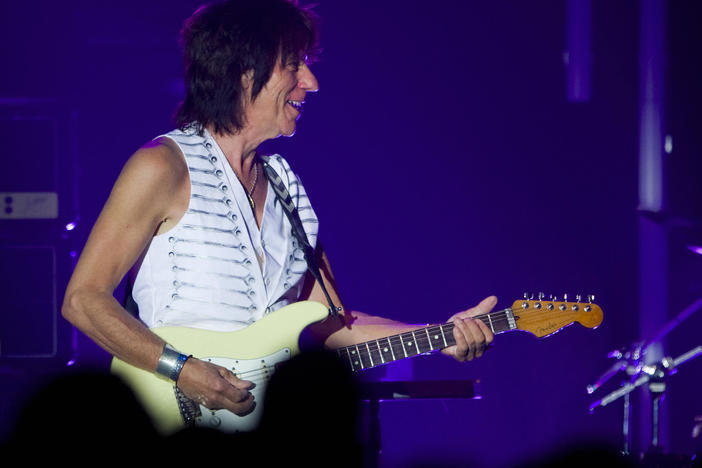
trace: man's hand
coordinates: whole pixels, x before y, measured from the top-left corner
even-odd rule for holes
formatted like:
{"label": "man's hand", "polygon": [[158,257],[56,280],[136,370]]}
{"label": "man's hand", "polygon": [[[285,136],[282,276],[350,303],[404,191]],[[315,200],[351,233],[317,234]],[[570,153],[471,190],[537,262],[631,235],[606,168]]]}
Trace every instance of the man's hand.
{"label": "man's hand", "polygon": [[456,341],[456,345],[448,347],[442,350],[442,353],[452,357],[460,362],[469,361],[482,355],[487,347],[492,343],[494,336],[490,329],[480,320],[476,320],[470,317],[472,317],[490,312],[497,303],[497,298],[494,296],[489,296],[483,300],[476,306],[465,311],[456,314],[448,320],[455,324],[453,332]]}
{"label": "man's hand", "polygon": [[253,382],[239,379],[230,371],[223,367],[190,357],[185,363],[178,379],[177,386],[192,400],[210,409],[226,409],[240,416],[246,415],[254,409],[255,403],[253,395],[248,391],[254,387]]}

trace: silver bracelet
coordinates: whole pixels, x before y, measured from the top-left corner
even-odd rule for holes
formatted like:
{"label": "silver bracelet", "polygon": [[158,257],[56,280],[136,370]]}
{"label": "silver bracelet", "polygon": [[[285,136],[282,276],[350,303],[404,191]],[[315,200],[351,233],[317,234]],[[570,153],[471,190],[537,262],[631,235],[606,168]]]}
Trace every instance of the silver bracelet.
{"label": "silver bracelet", "polygon": [[190,356],[181,353],[176,350],[169,344],[165,344],[157,365],[156,372],[158,374],[165,377],[175,383],[177,383],[180,373],[185,362]]}

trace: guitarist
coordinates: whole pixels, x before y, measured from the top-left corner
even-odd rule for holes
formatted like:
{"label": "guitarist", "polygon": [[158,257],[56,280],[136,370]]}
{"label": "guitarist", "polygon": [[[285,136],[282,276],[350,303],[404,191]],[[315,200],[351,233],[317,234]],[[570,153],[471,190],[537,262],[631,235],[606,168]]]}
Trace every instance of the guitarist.
{"label": "guitarist", "polygon": [[[304,299],[327,303],[323,285],[340,312],[313,327],[327,347],[335,348],[411,330],[417,326],[348,310],[341,304],[326,255],[317,240],[317,219],[301,184],[282,156],[261,157],[256,148],[265,140],[294,134],[307,94],[318,91],[318,81],[309,66],[317,46],[316,19],[311,10],[286,0],[233,0],[200,8],[184,23],[183,32],[186,95],[177,112],[178,129],[147,143],[127,160],[91,232],[67,288],[62,310],[63,316],[111,354],[134,366],[170,378],[186,396],[211,409],[226,409],[243,416],[253,407],[252,384],[222,367],[187,356],[188,349],[175,350],[149,330],[153,327],[180,326],[229,331],[240,329],[287,304]],[[480,357],[494,336],[482,322],[469,317],[491,311],[497,300],[490,296],[476,306],[453,316],[456,345],[442,351],[460,362]],[[280,176],[298,210],[309,244],[314,246],[323,284],[308,275],[302,251],[264,173],[264,161]],[[131,269],[134,279],[133,294],[139,308],[139,318],[132,316],[113,296],[114,289]]]}

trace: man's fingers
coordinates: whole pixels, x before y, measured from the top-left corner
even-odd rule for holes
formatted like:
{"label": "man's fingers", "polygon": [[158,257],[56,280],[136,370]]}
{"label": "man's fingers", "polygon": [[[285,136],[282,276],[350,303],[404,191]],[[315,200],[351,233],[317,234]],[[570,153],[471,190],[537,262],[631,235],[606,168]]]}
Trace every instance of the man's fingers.
{"label": "man's fingers", "polygon": [[239,379],[234,373],[223,367],[219,368],[220,375],[232,385],[240,389],[245,390],[249,390],[255,387],[254,383],[250,381]]}
{"label": "man's fingers", "polygon": [[463,319],[459,317],[455,317],[453,321],[454,323],[454,337],[456,341],[455,356],[458,361],[470,360],[482,356],[485,349],[492,341],[494,336],[490,330],[481,320],[475,320],[468,318]]}
{"label": "man's fingers", "polygon": [[494,308],[497,303],[497,299],[496,296],[489,296],[484,299],[475,307],[467,311],[469,316],[472,317],[488,313]]}
{"label": "man's fingers", "polygon": [[454,320],[454,338],[456,342],[455,358],[461,362],[465,360],[472,360],[474,351],[471,347],[471,339],[472,335],[468,329],[466,324],[463,319],[456,317]]}
{"label": "man's fingers", "polygon": [[478,324],[483,322],[479,320],[468,319],[464,319],[464,323],[466,326],[466,331],[471,335],[466,337],[468,342],[472,343],[473,357],[478,357],[482,356],[483,350],[485,346],[486,342],[486,337]]}
{"label": "man's fingers", "polygon": [[485,347],[487,347],[493,342],[494,338],[494,334],[490,328],[481,320],[475,320],[475,322],[482,332],[483,335],[485,340]]}
{"label": "man's fingers", "polygon": [[238,378],[230,371],[224,368],[221,368],[220,373],[225,382],[222,391],[225,396],[229,401],[238,405],[243,405],[249,400],[253,400],[253,395],[248,391],[254,387],[253,382],[242,380]]}
{"label": "man's fingers", "polygon": [[248,414],[255,406],[253,394],[248,391],[254,387],[253,382],[238,379],[232,372],[221,366],[193,359],[192,368],[198,370],[198,375],[192,375],[190,381],[179,382],[181,389],[198,403],[212,410],[226,409],[240,415]]}

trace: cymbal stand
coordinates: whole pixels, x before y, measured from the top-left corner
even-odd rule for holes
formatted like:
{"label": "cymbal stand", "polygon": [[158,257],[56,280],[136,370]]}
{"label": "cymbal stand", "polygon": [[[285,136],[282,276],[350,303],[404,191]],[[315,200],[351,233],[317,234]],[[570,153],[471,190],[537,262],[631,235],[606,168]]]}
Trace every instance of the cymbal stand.
{"label": "cymbal stand", "polygon": [[[594,383],[587,386],[587,393],[592,394],[609,380],[623,370],[630,377],[638,373],[641,366],[641,361],[643,342],[638,342],[633,344],[628,348],[624,348],[612,351],[607,356],[616,360]],[[622,429],[623,445],[622,454],[629,455],[631,448],[631,424],[630,391],[626,391],[609,401],[605,402],[603,406],[621,396],[624,398],[623,403],[623,420]],[[627,381],[621,383],[622,388],[626,388]],[[590,413],[594,412],[594,408],[592,405],[589,410]]]}
{"label": "cymbal stand", "polygon": [[590,405],[589,409],[590,413],[599,407],[603,407],[625,396],[625,413],[624,430],[625,442],[623,454],[630,454],[630,429],[628,396],[633,390],[647,383],[653,396],[652,405],[652,448],[659,449],[658,430],[659,403],[666,389],[665,378],[675,374],[681,364],[702,355],[702,345],[694,348],[674,359],[667,357],[655,364],[639,366],[636,374],[632,377],[632,381],[626,383],[616,390]]}
{"label": "cymbal stand", "polygon": [[658,421],[660,401],[665,391],[665,377],[675,373],[679,365],[702,354],[702,345],[693,349],[675,359],[666,356],[657,362],[645,364],[643,358],[655,346],[661,346],[666,335],[676,328],[685,320],[698,311],[702,309],[702,298],[699,298],[682,311],[659,331],[654,338],[644,342],[637,342],[626,348],[616,350],[609,353],[607,357],[616,359],[615,363],[600,376],[595,383],[587,386],[587,393],[592,394],[605,383],[621,371],[625,371],[630,378],[628,382],[624,381],[618,389],[589,406],[590,414],[598,407],[606,405],[624,396],[624,410],[623,431],[624,445],[622,453],[626,455],[630,455],[631,443],[630,393],[636,388],[648,382],[652,398],[652,447],[657,449],[659,444],[658,435]]}

